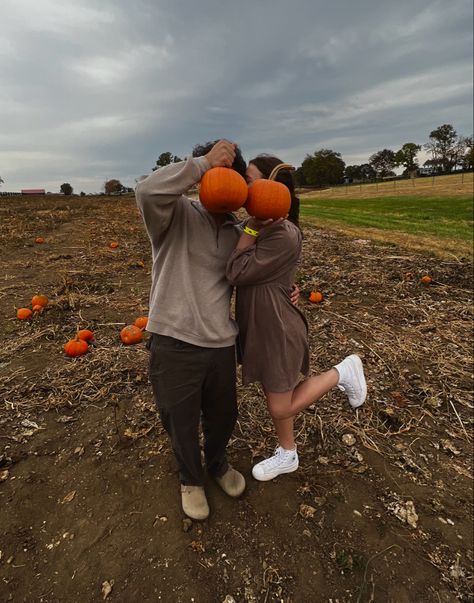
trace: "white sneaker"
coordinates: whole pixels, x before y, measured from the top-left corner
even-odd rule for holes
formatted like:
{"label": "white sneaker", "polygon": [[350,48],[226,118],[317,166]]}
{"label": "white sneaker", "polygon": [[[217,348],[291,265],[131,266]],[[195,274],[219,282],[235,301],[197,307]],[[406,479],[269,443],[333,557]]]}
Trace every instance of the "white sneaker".
{"label": "white sneaker", "polygon": [[345,358],[345,359],[335,367],[338,370],[340,378],[337,386],[342,391],[346,393],[350,406],[355,409],[361,406],[365,401],[367,393],[367,387],[362,362],[358,355],[353,354]]}
{"label": "white sneaker", "polygon": [[278,445],[273,456],[258,463],[252,468],[252,474],[254,478],[260,481],[267,481],[272,479],[283,473],[289,473],[294,471],[298,468],[299,464],[298,456],[296,450],[286,450],[279,446]]}

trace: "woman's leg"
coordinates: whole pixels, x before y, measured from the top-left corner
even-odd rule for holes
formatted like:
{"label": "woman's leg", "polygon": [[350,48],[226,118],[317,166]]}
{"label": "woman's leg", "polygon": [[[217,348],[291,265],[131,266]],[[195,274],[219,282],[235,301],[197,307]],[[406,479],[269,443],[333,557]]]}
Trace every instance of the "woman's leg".
{"label": "woman's leg", "polygon": [[278,417],[282,408],[286,412],[291,406],[291,398],[294,391],[290,391],[283,393],[273,393],[269,392],[264,389],[267,401],[267,406],[274,425],[280,446],[287,450],[291,450],[295,448],[294,435],[294,417],[292,416],[282,419]]}
{"label": "woman's leg", "polygon": [[276,477],[281,474],[295,471],[298,468],[299,462],[294,440],[293,427],[293,417],[281,419],[273,415],[278,414],[281,408],[287,408],[291,403],[292,391],[281,393],[272,393],[264,390],[267,400],[267,405],[274,424],[277,435],[280,444],[272,456],[258,463],[253,467],[252,472],[253,477],[260,481],[267,481]]}
{"label": "woman's leg", "polygon": [[[299,412],[308,407],[332,389],[337,386],[339,379],[339,374],[336,368],[331,368],[329,371],[309,378],[302,382],[292,391],[281,393],[270,392],[264,389],[267,400],[267,405],[279,437],[280,439],[280,432],[287,443],[290,439],[289,433],[293,434],[293,417]],[[280,444],[286,448],[283,443]]]}

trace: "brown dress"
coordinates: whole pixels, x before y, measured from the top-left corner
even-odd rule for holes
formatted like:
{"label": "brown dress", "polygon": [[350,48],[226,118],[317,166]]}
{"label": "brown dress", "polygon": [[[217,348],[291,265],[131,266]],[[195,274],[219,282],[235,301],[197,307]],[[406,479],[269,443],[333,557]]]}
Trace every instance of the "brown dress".
{"label": "brown dress", "polygon": [[237,286],[236,303],[236,318],[239,329],[237,351],[242,367],[243,383],[260,382],[269,392],[287,392],[297,385],[301,374],[307,375],[309,371],[308,326],[303,313],[291,303],[290,295],[301,250],[302,240],[301,232],[292,222],[286,221],[262,229],[254,245],[242,250],[234,250],[227,263],[226,275],[231,284]]}

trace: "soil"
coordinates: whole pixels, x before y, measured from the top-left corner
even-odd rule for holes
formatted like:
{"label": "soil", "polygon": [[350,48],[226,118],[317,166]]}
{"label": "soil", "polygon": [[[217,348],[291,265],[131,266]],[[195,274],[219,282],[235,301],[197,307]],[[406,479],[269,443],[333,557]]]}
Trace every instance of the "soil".
{"label": "soil", "polygon": [[[0,320],[0,600],[19,602],[163,602],[230,603],[462,602],[473,601],[472,508],[472,265],[461,257],[451,261],[305,226],[304,251],[297,277],[301,292],[300,305],[309,319],[313,372],[324,370],[355,350],[364,359],[369,389],[367,403],[356,413],[348,408],[342,393],[335,391],[296,418],[300,469],[269,482],[257,482],[251,476],[252,464],[270,453],[277,442],[258,386],[239,387],[240,418],[229,447],[229,460],[247,479],[247,490],[239,500],[230,499],[210,480],[206,487],[212,515],[204,523],[187,521],[181,509],[176,468],[166,435],[157,418],[148,379],[146,342],[124,347],[117,337],[121,328],[147,312],[151,265],[149,244],[132,197],[47,197],[39,198],[0,198],[1,243]],[[96,339],[87,355],[72,360],[64,355],[63,345],[80,328],[92,328]],[[15,309],[29,305],[33,294],[46,293],[51,303],[30,321],[18,321]],[[312,305],[307,299],[311,289],[323,292],[324,302]],[[428,273],[434,278],[429,286],[422,285],[419,278]],[[108,247],[112,239],[120,242],[117,250]],[[45,244],[35,244],[35,237],[44,236]]]}

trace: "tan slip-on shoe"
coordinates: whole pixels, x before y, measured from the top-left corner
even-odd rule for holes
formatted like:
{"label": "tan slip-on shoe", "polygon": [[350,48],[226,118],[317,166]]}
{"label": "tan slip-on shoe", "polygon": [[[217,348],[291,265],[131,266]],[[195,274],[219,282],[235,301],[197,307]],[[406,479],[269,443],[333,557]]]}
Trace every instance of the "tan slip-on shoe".
{"label": "tan slip-on shoe", "polygon": [[228,470],[222,476],[214,478],[218,484],[219,484],[226,494],[230,496],[235,498],[240,496],[244,492],[246,485],[245,479],[243,475],[239,472],[229,465]]}
{"label": "tan slip-on shoe", "polygon": [[181,493],[182,507],[185,514],[189,517],[195,520],[203,520],[208,518],[210,511],[203,486],[193,486],[181,485]]}

